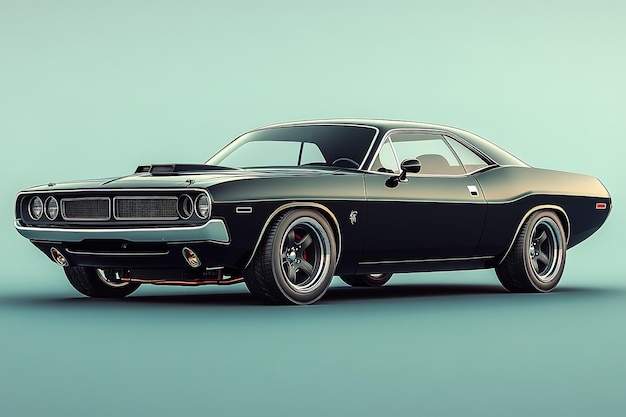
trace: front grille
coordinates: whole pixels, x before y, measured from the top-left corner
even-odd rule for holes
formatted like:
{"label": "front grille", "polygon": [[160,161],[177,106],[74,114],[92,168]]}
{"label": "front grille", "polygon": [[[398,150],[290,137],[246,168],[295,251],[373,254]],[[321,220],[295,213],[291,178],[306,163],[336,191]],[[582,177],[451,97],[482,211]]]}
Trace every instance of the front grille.
{"label": "front grille", "polygon": [[110,219],[111,215],[110,199],[105,197],[99,198],[65,198],[61,200],[61,211],[63,219],[68,220],[82,220],[105,221]]}
{"label": "front grille", "polygon": [[178,209],[178,198],[167,196],[131,196],[127,197],[114,197],[115,218],[119,220],[142,220],[146,219],[155,220],[176,220],[179,218]]}

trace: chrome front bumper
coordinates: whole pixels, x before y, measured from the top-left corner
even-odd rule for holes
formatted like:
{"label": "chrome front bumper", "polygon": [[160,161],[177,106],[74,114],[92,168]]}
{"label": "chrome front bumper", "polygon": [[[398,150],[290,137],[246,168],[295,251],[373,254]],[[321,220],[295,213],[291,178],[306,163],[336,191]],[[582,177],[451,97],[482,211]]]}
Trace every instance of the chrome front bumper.
{"label": "chrome front bumper", "polygon": [[99,228],[95,229],[48,228],[23,226],[16,219],[15,227],[20,234],[30,240],[46,242],[80,242],[87,239],[96,239],[103,240],[110,239],[125,240],[135,242],[161,242],[172,243],[195,242],[211,242],[219,244],[230,244],[230,237],[224,221],[218,219],[214,219],[201,226],[193,227],[134,228],[116,229]]}

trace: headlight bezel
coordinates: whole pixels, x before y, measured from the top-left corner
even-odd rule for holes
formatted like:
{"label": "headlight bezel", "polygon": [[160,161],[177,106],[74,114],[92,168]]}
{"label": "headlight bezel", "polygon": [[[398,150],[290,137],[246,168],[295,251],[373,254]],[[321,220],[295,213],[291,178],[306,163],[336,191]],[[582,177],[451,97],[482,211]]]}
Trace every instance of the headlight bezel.
{"label": "headlight bezel", "polygon": [[186,220],[190,219],[193,215],[195,211],[195,206],[194,201],[191,196],[187,194],[183,194],[178,196],[178,212],[179,216],[182,220]]}
{"label": "headlight bezel", "polygon": [[[44,214],[44,203],[40,196],[36,195],[31,197],[27,205],[28,214],[32,220],[37,221],[41,220]],[[34,215],[35,205],[36,202],[38,202],[38,211],[39,211],[38,215]]]}
{"label": "headlight bezel", "polygon": [[[206,193],[200,193],[196,198],[194,204],[194,209],[196,216],[202,220],[206,220],[210,218],[211,213],[212,209],[212,204],[210,196]],[[206,206],[206,207],[201,208],[201,205]]]}
{"label": "headlight bezel", "polygon": [[[60,206],[58,200],[53,196],[48,196],[44,202],[44,208],[43,206],[44,213],[47,219],[51,221],[53,221],[57,219],[59,215],[60,211]],[[56,206],[56,212],[54,215],[50,215],[49,204],[53,202]]]}

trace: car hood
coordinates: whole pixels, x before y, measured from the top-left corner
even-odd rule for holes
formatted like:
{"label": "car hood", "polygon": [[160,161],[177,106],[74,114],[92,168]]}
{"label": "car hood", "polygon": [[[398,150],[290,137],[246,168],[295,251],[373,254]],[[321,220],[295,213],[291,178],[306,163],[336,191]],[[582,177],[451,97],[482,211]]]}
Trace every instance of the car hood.
{"label": "car hood", "polygon": [[162,172],[158,173],[144,172],[136,172],[130,175],[108,178],[46,184],[30,188],[26,191],[55,191],[85,189],[119,189],[142,188],[207,188],[213,185],[234,181],[257,178],[282,177],[303,177],[333,175],[345,171],[337,169],[303,168],[267,168],[265,169],[248,169],[184,170],[176,172]]}

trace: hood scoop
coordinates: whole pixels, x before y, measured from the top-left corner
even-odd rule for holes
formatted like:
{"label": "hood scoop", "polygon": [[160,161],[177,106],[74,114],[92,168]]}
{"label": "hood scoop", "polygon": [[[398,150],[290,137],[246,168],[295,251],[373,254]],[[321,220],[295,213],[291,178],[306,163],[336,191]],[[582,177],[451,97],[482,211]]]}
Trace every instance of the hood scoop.
{"label": "hood scoop", "polygon": [[199,173],[208,171],[231,170],[231,168],[211,165],[199,164],[154,164],[150,165],[139,165],[134,174],[145,173],[149,173],[154,176],[163,175],[163,176],[178,175],[192,173]]}

